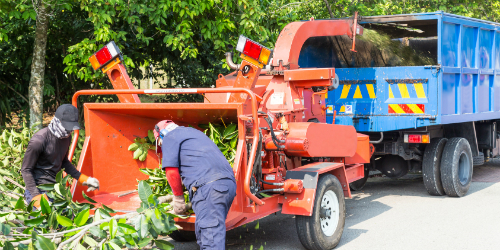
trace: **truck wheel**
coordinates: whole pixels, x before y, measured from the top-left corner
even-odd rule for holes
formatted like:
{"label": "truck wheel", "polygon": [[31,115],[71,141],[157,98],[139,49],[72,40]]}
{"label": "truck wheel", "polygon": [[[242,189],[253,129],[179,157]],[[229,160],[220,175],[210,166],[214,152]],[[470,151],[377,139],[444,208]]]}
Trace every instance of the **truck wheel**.
{"label": "truck wheel", "polygon": [[358,191],[362,189],[365,185],[367,182],[369,175],[369,170],[367,165],[365,163],[364,168],[364,176],[363,178],[353,182],[349,184],[350,189],[353,191]]}
{"label": "truck wheel", "polygon": [[169,237],[176,241],[181,242],[187,242],[196,241],[196,235],[194,231],[190,231],[176,230],[177,231],[173,231],[170,235],[169,233]]}
{"label": "truck wheel", "polygon": [[448,139],[444,138],[433,138],[430,143],[425,149],[422,165],[423,178],[425,187],[430,195],[439,196],[445,195],[441,180],[441,174],[440,170],[442,155],[443,151]]}
{"label": "truck wheel", "polygon": [[473,161],[471,149],[468,141],[464,138],[451,138],[445,145],[441,161],[441,178],[444,190],[447,195],[453,197],[460,197],[466,195],[470,186],[473,170]]}
{"label": "truck wheel", "polygon": [[342,187],[338,179],[334,176],[329,174],[321,175],[318,181],[312,216],[296,216],[296,225],[299,238],[305,248],[311,250],[327,250],[335,248],[340,241],[343,232],[345,221],[345,201]]}

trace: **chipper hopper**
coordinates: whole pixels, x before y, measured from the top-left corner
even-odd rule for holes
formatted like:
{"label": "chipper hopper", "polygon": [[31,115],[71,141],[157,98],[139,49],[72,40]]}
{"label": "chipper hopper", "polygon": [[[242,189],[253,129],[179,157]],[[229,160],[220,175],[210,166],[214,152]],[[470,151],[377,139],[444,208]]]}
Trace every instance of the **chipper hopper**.
{"label": "chipper hopper", "polygon": [[[83,107],[85,119],[86,138],[77,168],[84,174],[98,178],[102,184],[100,190],[85,193],[92,198],[120,212],[134,211],[141,203],[137,193],[120,196],[137,188],[137,180],[148,179],[139,168],[159,168],[158,157],[152,149],[144,162],[132,159],[132,153],[126,149],[137,136],[145,137],[159,120],[169,119],[180,125],[198,128],[198,124],[215,123],[236,123],[238,128],[237,151],[233,169],[237,182],[237,193],[227,218],[226,225],[229,230],[279,211],[284,214],[296,215],[297,230],[301,242],[307,249],[333,249],[339,242],[343,231],[345,218],[345,197],[351,197],[349,183],[364,178],[365,174],[364,164],[369,163],[373,150],[368,137],[357,133],[352,126],[325,124],[325,94],[339,85],[334,68],[299,69],[297,65],[298,55],[304,43],[309,37],[343,35],[354,36],[362,33],[362,27],[356,24],[356,19],[295,22],[287,25],[277,41],[272,62],[267,70],[262,69],[272,57],[273,51],[241,35],[237,47],[243,60],[240,65],[233,64],[231,55],[227,54],[228,64],[236,71],[226,76],[219,75],[216,88],[166,89],[135,90],[122,63],[119,48],[112,42],[90,58],[93,67],[106,73],[116,90],[80,90],[73,96],[73,105],[77,106],[77,98],[81,95],[117,95],[121,103],[85,103]],[[204,94],[205,103],[140,103],[137,94]],[[170,235],[176,240],[186,240],[193,235],[196,213],[184,218],[176,218],[176,222],[184,229]],[[83,188],[74,184],[72,190],[76,200],[83,201],[82,192]],[[71,158],[76,145],[76,135],[69,154]]]}

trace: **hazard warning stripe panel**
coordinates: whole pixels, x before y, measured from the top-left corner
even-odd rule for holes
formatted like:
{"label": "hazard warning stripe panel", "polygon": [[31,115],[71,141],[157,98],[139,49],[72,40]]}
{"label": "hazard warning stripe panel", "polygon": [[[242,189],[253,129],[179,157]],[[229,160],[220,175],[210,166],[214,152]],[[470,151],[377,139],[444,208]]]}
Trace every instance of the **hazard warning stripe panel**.
{"label": "hazard warning stripe panel", "polygon": [[391,114],[424,114],[425,112],[425,105],[423,104],[389,104],[388,107],[388,113]]}

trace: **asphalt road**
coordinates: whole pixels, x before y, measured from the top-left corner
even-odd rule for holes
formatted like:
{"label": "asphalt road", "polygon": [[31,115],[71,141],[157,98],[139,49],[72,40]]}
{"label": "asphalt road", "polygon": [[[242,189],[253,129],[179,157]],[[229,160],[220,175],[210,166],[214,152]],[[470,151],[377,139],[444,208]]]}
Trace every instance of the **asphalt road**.
{"label": "asphalt road", "polygon": [[[467,196],[461,198],[441,197],[433,197],[427,194],[422,179],[421,175],[414,175],[398,180],[393,180],[383,177],[370,178],[363,191],[353,192],[353,199],[346,199],[347,215],[344,232],[340,244],[335,248],[339,250],[380,249],[440,249],[500,249],[500,161],[495,161],[482,166],[474,168],[473,182]],[[256,230],[257,221],[227,232],[227,242],[226,249],[242,250],[259,249],[262,245],[264,250],[289,249],[304,249],[296,235],[294,216],[279,214],[260,219]],[[175,246],[175,250],[198,249],[197,243],[178,243],[168,238]]]}

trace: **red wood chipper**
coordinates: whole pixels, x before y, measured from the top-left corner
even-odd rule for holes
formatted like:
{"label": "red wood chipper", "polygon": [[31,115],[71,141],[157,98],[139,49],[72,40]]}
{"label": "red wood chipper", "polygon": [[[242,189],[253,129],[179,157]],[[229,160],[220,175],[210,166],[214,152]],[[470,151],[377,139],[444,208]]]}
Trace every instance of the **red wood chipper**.
{"label": "red wood chipper", "polygon": [[[364,164],[369,163],[372,151],[368,136],[357,133],[352,126],[326,124],[325,96],[328,89],[337,88],[338,82],[334,68],[298,69],[298,58],[303,44],[309,37],[346,35],[354,39],[356,34],[362,34],[362,28],[353,19],[295,22],[286,26],[277,40],[274,52],[251,40],[241,36],[236,49],[241,52],[242,65],[233,64],[231,54],[226,54],[228,63],[235,71],[227,76],[219,75],[215,88],[169,89],[138,90],[134,88],[123,64],[118,47],[112,42],[100,50],[90,58],[93,67],[107,74],[115,90],[80,90],[73,96],[73,105],[77,106],[77,98],[82,95],[117,95],[121,103],[87,103],[83,105],[85,120],[86,137],[77,168],[84,174],[98,178],[102,184],[100,190],[86,193],[93,199],[121,212],[133,211],[141,204],[137,193],[123,196],[119,195],[135,189],[138,179],[148,179],[138,168],[158,168],[158,158],[151,149],[147,160],[142,162],[133,159],[127,148],[137,136],[146,136],[148,129],[152,129],[159,120],[169,119],[183,126],[221,122],[238,124],[238,137],[237,152],[233,168],[237,183],[237,194],[228,215],[226,225],[229,230],[277,212],[296,215],[297,230],[301,242],[308,249],[333,249],[339,242],[343,231],[345,219],[345,209],[344,197],[351,197],[349,183],[363,178],[365,174]],[[137,94],[201,94],[205,96],[205,103],[141,103]],[[175,219],[183,229],[172,234],[172,238],[182,240],[193,234],[196,214],[184,219]],[[83,188],[75,183],[72,188],[75,199],[81,201]],[[70,159],[74,153],[78,131],[70,150]],[[266,70],[262,69],[272,57],[272,61]]]}

